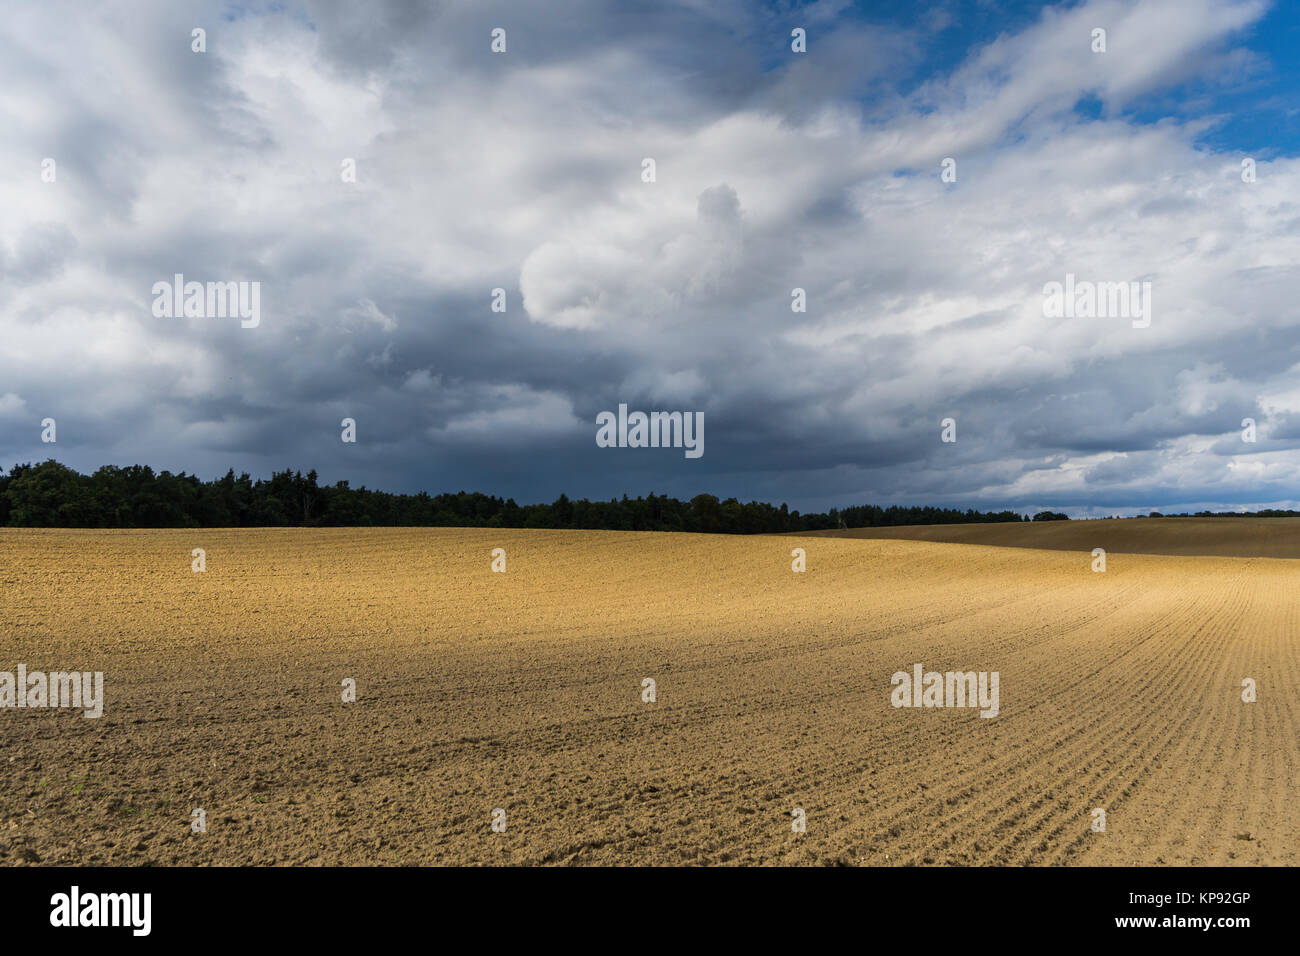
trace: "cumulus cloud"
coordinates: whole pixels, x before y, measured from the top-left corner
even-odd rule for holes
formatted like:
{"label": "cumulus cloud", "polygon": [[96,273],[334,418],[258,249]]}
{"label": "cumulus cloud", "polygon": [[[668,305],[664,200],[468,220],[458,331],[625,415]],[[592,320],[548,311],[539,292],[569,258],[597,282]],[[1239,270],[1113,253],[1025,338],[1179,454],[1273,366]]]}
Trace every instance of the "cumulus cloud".
{"label": "cumulus cloud", "polygon": [[[532,500],[572,494],[716,491],[819,508],[868,500],[1063,508],[1082,513],[1194,503],[1290,503],[1300,467],[1300,398],[1294,386],[1300,264],[1300,163],[1281,149],[1207,147],[1217,89],[1268,74],[1247,37],[1273,10],[1259,0],[1102,0],[1053,8],[972,42],[952,63],[930,58],[931,45],[964,27],[957,4],[936,4],[914,23],[873,22],[840,2],[789,10],[736,3],[606,4],[433,3],[220,5],[106,4],[93,14],[57,1],[14,9],[0,35],[0,163],[12,173],[0,181],[0,462],[56,457],[80,468],[135,461],[205,473],[290,466],[400,490],[472,487]],[[704,411],[711,436],[704,459],[611,453],[594,447],[594,416],[618,405]],[[197,281],[260,281],[262,324],[152,317],[150,287],[179,273]],[[1043,287],[1068,275],[1092,282],[1150,282],[1153,320],[1045,317]],[[341,417],[359,421],[357,449],[337,441]],[[59,446],[39,443],[40,418],[59,419]],[[808,54],[789,53],[790,28],[808,29]],[[958,443],[939,442],[940,419],[958,419]],[[508,53],[490,53],[489,30],[507,29]],[[190,52],[192,27],[208,29],[207,53]],[[1258,419],[1258,442],[1240,440],[1244,417]],[[1107,52],[1090,49],[1093,28],[1107,29]],[[806,290],[807,312],[791,311],[791,289]],[[956,182],[940,181],[942,159],[956,160]],[[42,182],[42,159],[57,160],[57,180]],[[643,158],[655,159],[655,182],[641,179]],[[1254,183],[1241,177],[1245,157],[1256,160]]]}

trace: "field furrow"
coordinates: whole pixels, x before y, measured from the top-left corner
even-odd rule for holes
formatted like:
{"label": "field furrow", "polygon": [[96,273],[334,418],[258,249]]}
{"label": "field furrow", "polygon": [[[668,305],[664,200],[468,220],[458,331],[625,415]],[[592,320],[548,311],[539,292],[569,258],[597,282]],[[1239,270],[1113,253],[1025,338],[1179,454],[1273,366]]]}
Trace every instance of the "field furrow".
{"label": "field furrow", "polygon": [[[411,528],[114,532],[0,530],[0,671],[103,671],[104,716],[91,720],[69,709],[0,707],[0,862],[8,864],[716,864],[1027,865],[1295,864],[1300,819],[1292,793],[1300,768],[1300,600],[1294,559],[1109,553],[1107,572],[1092,572],[1090,552],[883,539]],[[998,716],[983,718],[977,707],[893,707],[892,675],[922,670],[998,673]],[[793,547],[807,549],[807,573],[791,572]],[[206,572],[191,571],[192,548],[206,549]],[[491,550],[507,552],[506,573],[491,571]],[[1092,809],[1106,810],[1106,832],[1091,832]],[[191,813],[201,807],[208,831],[191,832]],[[1243,679],[1256,680],[1257,700],[1242,700]],[[491,829],[494,809],[506,810],[505,832]],[[644,679],[655,681],[655,701],[642,700]],[[795,808],[805,811],[806,832],[794,832]],[[356,701],[343,701],[344,680],[355,681]]]}

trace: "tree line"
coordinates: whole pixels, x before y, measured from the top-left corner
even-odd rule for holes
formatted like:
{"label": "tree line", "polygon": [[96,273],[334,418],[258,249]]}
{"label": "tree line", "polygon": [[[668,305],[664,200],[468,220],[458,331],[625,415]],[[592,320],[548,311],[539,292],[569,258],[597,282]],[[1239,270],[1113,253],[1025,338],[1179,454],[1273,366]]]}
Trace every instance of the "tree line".
{"label": "tree line", "polygon": [[[572,500],[563,494],[551,504],[519,505],[513,500],[478,493],[398,494],[350,486],[348,480],[320,486],[316,471],[275,471],[268,481],[228,471],[223,477],[207,481],[186,473],[156,472],[148,466],[104,466],[87,476],[52,460],[37,464],[20,464],[0,476],[0,527],[125,528],[301,526],[426,526],[679,531],[746,534],[812,531],[845,528],[986,522],[1070,520],[1065,513],[1041,511],[1031,517],[1014,511],[983,512],[972,509],[863,505],[806,514],[767,503],[700,494],[687,501],[659,495],[603,501]],[[1251,512],[1150,513],[1149,517],[1300,517],[1300,511],[1270,509]]]}
{"label": "tree line", "polygon": [[982,512],[971,509],[863,505],[808,514],[767,503],[700,494],[687,501],[660,495],[602,501],[572,500],[563,494],[552,503],[520,505],[513,500],[479,493],[395,494],[352,486],[346,481],[321,486],[316,471],[275,471],[268,481],[228,471],[223,477],[207,481],[186,473],[156,472],[147,465],[105,466],[86,476],[51,459],[40,464],[20,464],[0,476],[0,525],[23,527],[120,528],[288,526],[434,526],[679,531],[754,534],[881,526],[1031,520],[1014,511]]}

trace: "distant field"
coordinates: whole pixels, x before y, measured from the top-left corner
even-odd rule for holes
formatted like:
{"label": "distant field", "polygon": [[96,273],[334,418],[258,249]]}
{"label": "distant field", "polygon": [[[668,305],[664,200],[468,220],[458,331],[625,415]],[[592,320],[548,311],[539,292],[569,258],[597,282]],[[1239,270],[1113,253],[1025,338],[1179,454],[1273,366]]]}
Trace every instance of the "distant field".
{"label": "distant field", "polygon": [[865,528],[810,533],[816,536],[908,540],[1090,552],[1095,548],[1122,553],[1292,558],[1300,558],[1300,518],[1137,518],[1093,520]]}
{"label": "distant field", "polygon": [[[102,719],[56,710],[0,709],[0,864],[1094,864],[1300,864],[1300,591],[1294,562],[1257,558],[1123,555],[1118,522],[1008,528],[1045,537],[1090,529],[1069,552],[816,537],[426,529],[79,531],[0,530],[0,668],[104,670],[107,697]],[[918,663],[935,670],[998,671],[1001,714],[986,720],[971,709],[892,708],[890,675]],[[1260,528],[1265,547],[1276,547],[1284,523],[1222,521],[1232,535]],[[1090,571],[1091,546],[1111,549],[1106,573]],[[208,833],[190,833],[191,810],[206,810]],[[507,550],[507,573],[490,572],[492,548]],[[791,573],[793,547],[807,549],[807,573]],[[1258,681],[1258,702],[1241,701],[1244,677]],[[342,679],[356,679],[358,701],[340,701]],[[190,571],[194,547],[206,548],[207,572]],[[792,833],[792,809],[806,810],[807,833]],[[1106,832],[1090,831],[1093,808],[1107,811]],[[641,701],[645,677],[657,681],[657,703]],[[490,830],[493,809],[506,810],[506,832]],[[1197,527],[1172,520],[1159,533]]]}

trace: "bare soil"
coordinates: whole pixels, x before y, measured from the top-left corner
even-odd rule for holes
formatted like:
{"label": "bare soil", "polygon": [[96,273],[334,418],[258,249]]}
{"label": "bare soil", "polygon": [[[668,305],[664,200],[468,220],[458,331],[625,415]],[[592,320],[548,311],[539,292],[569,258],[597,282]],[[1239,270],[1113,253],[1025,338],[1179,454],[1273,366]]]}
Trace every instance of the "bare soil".
{"label": "bare soil", "polygon": [[[0,709],[0,864],[1143,864],[1300,864],[1300,652],[1300,564],[1275,558],[1109,554],[1106,573],[1091,572],[1091,537],[1073,552],[897,540],[439,529],[56,531],[0,529],[0,670],[103,670],[106,712],[96,720],[65,710]],[[987,720],[972,709],[896,709],[890,705],[891,675],[920,661],[927,670],[999,671],[1001,715]],[[791,548],[807,549],[807,573],[791,573]],[[206,548],[207,572],[191,572],[191,548]],[[206,810],[207,833],[191,833],[191,810]],[[1092,809],[1106,809],[1106,833],[1090,831]],[[1241,701],[1245,677],[1258,681],[1258,702]],[[807,833],[792,832],[792,809],[806,810]],[[507,551],[507,572],[490,571],[495,547]],[[645,677],[657,681],[657,702],[642,702]],[[343,679],[355,679],[358,700],[341,701]],[[506,832],[492,832],[493,809],[506,810]]]}

